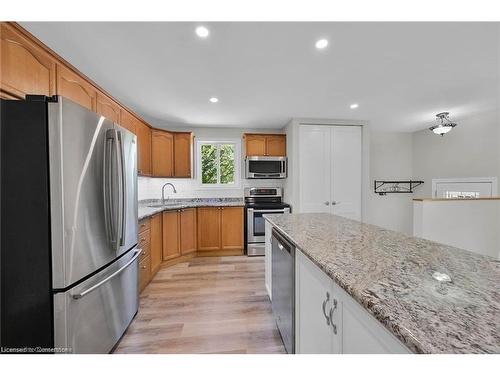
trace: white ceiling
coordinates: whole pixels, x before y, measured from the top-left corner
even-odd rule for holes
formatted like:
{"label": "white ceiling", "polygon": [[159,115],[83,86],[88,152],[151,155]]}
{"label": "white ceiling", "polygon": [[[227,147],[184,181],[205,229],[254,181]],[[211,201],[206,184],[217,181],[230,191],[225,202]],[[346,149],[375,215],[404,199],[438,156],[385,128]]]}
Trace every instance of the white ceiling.
{"label": "white ceiling", "polygon": [[[149,23],[42,23],[22,22],[23,26],[118,99],[156,126],[180,125],[280,128],[292,117],[353,119],[370,121],[372,127],[383,130],[413,131],[427,127],[438,111],[449,110],[453,120],[476,113],[492,112],[498,114],[500,99],[500,23],[203,23],[211,30],[208,39],[199,39],[193,31],[199,23],[175,22]],[[328,38],[330,43],[326,50],[316,50],[313,43],[320,38]],[[207,100],[214,95],[220,101],[214,105]],[[360,103],[356,111],[348,108],[351,103]]]}

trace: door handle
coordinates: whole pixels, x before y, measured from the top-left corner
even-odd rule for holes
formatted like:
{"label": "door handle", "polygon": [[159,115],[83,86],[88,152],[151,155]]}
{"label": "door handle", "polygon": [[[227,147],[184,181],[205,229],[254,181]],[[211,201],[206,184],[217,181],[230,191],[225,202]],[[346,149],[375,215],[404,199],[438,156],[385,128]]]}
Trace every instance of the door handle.
{"label": "door handle", "polygon": [[322,311],[324,316],[326,320],[326,324],[329,325],[330,325],[330,315],[327,315],[326,310],[326,306],[330,299],[330,295],[329,292],[326,292],[326,299],[323,301],[322,306]]}
{"label": "door handle", "polygon": [[327,207],[328,205],[329,207],[330,203],[329,201],[325,201],[324,203]]}
{"label": "door handle", "polygon": [[122,247],[125,243],[126,229],[125,221],[126,223],[126,216],[127,204],[126,193],[125,158],[124,154],[123,137],[122,133],[119,131],[117,131],[117,138],[119,141],[120,161],[120,165],[121,185],[120,183],[121,191],[120,197],[121,207],[121,214],[120,218],[121,222],[120,240],[120,244]]}
{"label": "door handle", "polygon": [[342,202],[336,201],[332,201],[331,204],[333,205],[337,205],[341,203]]}
{"label": "door handle", "polygon": [[75,299],[81,299],[81,298],[95,290],[104,284],[111,280],[122,272],[134,262],[139,256],[142,252],[142,249],[137,249],[134,255],[131,260],[130,260],[122,267],[101,281],[80,293],[71,296]]}
{"label": "door handle", "polygon": [[337,308],[337,300],[335,299],[333,299],[333,306],[330,308],[328,316],[332,326],[333,331],[336,336],[337,332],[337,328],[336,324],[333,323],[333,314],[334,312]]}

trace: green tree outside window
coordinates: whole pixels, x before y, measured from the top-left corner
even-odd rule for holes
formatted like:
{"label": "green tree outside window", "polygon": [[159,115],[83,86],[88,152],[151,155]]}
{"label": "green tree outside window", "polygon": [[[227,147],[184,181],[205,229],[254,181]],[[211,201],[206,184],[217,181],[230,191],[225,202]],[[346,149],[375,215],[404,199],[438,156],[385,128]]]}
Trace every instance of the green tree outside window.
{"label": "green tree outside window", "polygon": [[201,166],[202,184],[235,184],[235,144],[203,144],[201,147]]}

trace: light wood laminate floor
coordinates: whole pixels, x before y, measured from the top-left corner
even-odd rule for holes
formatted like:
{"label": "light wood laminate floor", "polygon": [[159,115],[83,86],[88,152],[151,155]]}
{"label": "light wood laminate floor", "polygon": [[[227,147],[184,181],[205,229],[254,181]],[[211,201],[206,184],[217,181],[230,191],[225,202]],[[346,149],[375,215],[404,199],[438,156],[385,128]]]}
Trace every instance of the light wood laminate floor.
{"label": "light wood laminate floor", "polygon": [[230,257],[204,257],[194,258],[184,263],[161,269],[141,294],[139,312],[114,352],[116,353],[285,353],[284,348],[272,316],[271,305],[265,289],[264,280],[264,257],[232,256]]}

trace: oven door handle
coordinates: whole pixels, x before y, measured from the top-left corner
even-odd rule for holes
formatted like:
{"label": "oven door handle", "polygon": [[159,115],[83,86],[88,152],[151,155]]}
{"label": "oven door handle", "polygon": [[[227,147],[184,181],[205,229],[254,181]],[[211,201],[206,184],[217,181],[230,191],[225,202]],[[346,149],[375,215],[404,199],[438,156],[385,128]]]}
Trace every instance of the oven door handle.
{"label": "oven door handle", "polygon": [[282,208],[276,209],[258,209],[248,208],[248,211],[253,212],[261,213],[264,212],[281,212],[285,213],[286,212],[286,208],[280,209]]}

